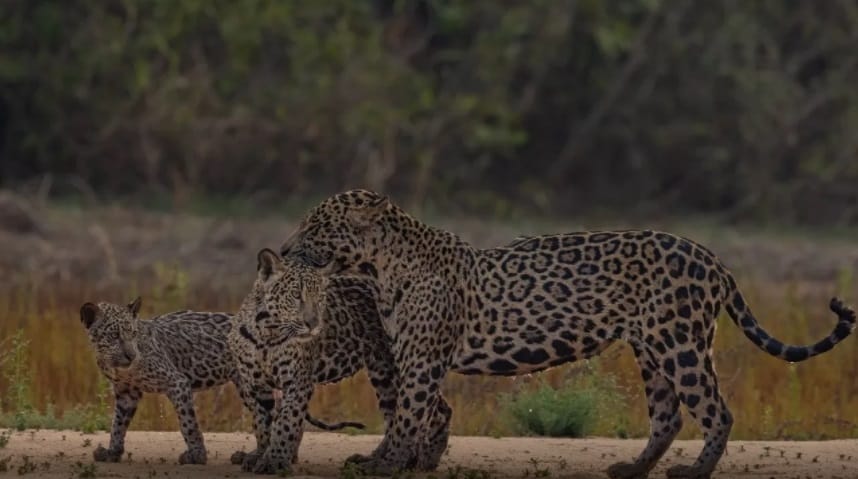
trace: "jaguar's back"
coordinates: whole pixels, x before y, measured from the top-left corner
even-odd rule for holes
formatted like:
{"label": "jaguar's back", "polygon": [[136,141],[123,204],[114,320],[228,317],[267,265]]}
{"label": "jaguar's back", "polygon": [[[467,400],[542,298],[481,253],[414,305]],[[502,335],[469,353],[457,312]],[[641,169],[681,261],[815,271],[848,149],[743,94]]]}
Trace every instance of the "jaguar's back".
{"label": "jaguar's back", "polygon": [[141,322],[140,333],[140,341],[141,355],[147,350],[163,358],[190,381],[193,389],[207,388],[230,381],[235,373],[235,365],[228,344],[228,337],[233,317],[232,314],[217,312],[177,311],[155,317],[150,320]]}

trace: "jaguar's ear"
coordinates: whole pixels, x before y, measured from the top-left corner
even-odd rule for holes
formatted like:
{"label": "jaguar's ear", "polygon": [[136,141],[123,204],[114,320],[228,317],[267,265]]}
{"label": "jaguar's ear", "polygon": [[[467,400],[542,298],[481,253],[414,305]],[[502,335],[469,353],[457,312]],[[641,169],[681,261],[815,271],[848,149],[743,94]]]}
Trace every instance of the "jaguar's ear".
{"label": "jaguar's ear", "polygon": [[98,306],[92,303],[88,302],[83,304],[80,310],[80,318],[82,323],[86,329],[89,329],[95,321],[100,310]]}
{"label": "jaguar's ear", "polygon": [[137,317],[139,313],[142,303],[142,299],[139,295],[138,297],[128,304],[127,306],[133,317]]}
{"label": "jaguar's ear", "polygon": [[283,261],[277,253],[268,248],[261,249],[257,256],[258,263],[257,266],[257,271],[260,279],[264,281],[269,279],[274,272],[281,271],[284,269]]}
{"label": "jaguar's ear", "polygon": [[369,227],[379,222],[385,212],[392,208],[392,204],[387,196],[379,195],[378,197],[358,206],[354,206],[350,215],[356,225],[360,227]]}

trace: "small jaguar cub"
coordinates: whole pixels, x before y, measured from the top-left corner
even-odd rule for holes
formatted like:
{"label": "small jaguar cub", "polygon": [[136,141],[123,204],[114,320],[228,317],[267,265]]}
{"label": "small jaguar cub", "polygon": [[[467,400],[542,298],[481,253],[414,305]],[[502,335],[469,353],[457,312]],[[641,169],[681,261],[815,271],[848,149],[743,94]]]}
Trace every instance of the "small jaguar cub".
{"label": "small jaguar cub", "polygon": [[[257,443],[269,445],[260,455],[248,455],[242,463],[243,470],[269,474],[287,472],[297,453],[303,434],[303,418],[316,385],[336,382],[351,376],[365,367],[387,424],[391,422],[395,405],[397,378],[393,356],[378,316],[377,307],[373,299],[377,294],[373,281],[367,278],[339,276],[329,278],[298,262],[282,260],[273,250],[265,249],[258,254],[258,277],[237,314],[231,343],[241,377],[253,387],[275,387],[283,391],[283,405],[272,414],[269,437],[257,437]],[[305,299],[311,296],[317,299],[309,302]]]}
{"label": "small jaguar cub", "polygon": [[[176,409],[187,450],[179,456],[178,464],[205,464],[207,459],[203,438],[196,419],[192,392],[217,386],[231,381],[236,385],[244,403],[255,415],[270,417],[274,394],[270,389],[256,391],[257,396],[250,396],[240,384],[234,360],[227,342],[233,319],[233,314],[217,312],[177,311],[145,320],[137,319],[142,300],[138,298],[126,306],[102,302],[97,304],[85,303],[80,309],[80,318],[87,331],[100,370],[111,381],[115,397],[115,413],[109,447],[99,446],[94,452],[94,460],[102,462],[119,462],[124,451],[124,437],[143,393],[165,393]],[[328,430],[363,426],[357,423],[326,424],[312,418],[307,413],[307,420],[317,427]]]}

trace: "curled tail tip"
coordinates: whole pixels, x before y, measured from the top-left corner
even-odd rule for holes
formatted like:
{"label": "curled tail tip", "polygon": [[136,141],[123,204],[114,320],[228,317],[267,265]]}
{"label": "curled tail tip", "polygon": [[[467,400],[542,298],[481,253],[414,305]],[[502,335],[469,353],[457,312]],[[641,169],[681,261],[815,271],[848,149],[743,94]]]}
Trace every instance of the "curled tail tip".
{"label": "curled tail tip", "polygon": [[856,314],[854,310],[848,307],[839,299],[839,298],[835,297],[831,299],[829,307],[831,311],[835,313],[839,318],[841,322],[845,322],[849,324],[854,327],[856,320]]}

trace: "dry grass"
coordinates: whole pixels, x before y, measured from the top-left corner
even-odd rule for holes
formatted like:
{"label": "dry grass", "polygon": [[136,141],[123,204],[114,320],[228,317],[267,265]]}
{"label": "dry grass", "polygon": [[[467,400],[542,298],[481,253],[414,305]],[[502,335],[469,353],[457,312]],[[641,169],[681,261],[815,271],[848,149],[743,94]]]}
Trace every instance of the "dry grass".
{"label": "dry grass", "polygon": [[[801,364],[789,365],[757,350],[728,319],[722,317],[716,342],[716,361],[722,388],[737,420],[732,437],[739,439],[818,438],[854,437],[858,433],[853,412],[858,409],[858,385],[851,376],[858,368],[858,344],[852,337],[829,354]],[[118,301],[141,292],[148,301],[146,314],[192,306],[199,309],[234,310],[244,292],[237,290],[229,294],[208,292],[203,284],[189,284],[182,272],[165,268],[157,276],[126,291],[109,290],[94,291],[78,283],[20,286],[0,298],[0,338],[10,338],[19,327],[31,344],[27,360],[31,378],[30,399],[36,410],[44,410],[51,403],[59,415],[78,404],[96,403],[99,392],[99,375],[83,329],[78,320],[78,309],[84,298],[104,298]],[[837,289],[837,285],[781,284],[751,284],[740,281],[758,318],[771,333],[789,342],[808,343],[828,333],[836,319],[826,308],[828,296]],[[504,420],[500,405],[501,394],[537,386],[542,378],[557,387],[583,371],[580,363],[548,370],[540,375],[514,378],[465,377],[452,374],[446,379],[445,392],[454,409],[453,433],[463,435],[510,435],[512,426]],[[602,435],[627,434],[631,436],[644,436],[648,430],[642,382],[628,346],[617,344],[587,366],[585,374],[612,374],[627,406],[598,422],[597,433]],[[363,372],[338,384],[318,387],[310,409],[321,418],[365,421],[372,431],[380,431],[381,418],[377,411],[374,394]],[[203,429],[215,431],[249,430],[250,421],[231,385],[200,393],[196,398]],[[145,397],[132,428],[140,430],[177,430],[176,416],[167,400],[160,396]],[[10,413],[8,380],[0,377],[0,404]],[[699,436],[690,420],[680,437],[689,438]],[[843,277],[838,294],[852,282]],[[854,302],[854,295],[844,294]]]}
{"label": "dry grass", "polygon": [[[52,405],[59,415],[80,404],[97,405],[101,389],[96,366],[77,313],[83,301],[125,301],[142,294],[145,315],[183,309],[233,311],[254,277],[255,254],[258,248],[275,246],[294,226],[288,219],[276,218],[259,220],[158,214],[114,207],[73,210],[44,206],[39,209],[39,234],[0,230],[0,270],[10,273],[0,276],[0,365],[13,335],[19,328],[31,344],[26,358],[30,381],[27,402],[40,412]],[[716,361],[722,389],[736,418],[733,437],[750,439],[848,437],[858,436],[854,411],[858,410],[858,384],[852,376],[858,369],[858,339],[852,337],[827,355],[796,365],[788,365],[757,350],[729,321],[722,318],[716,342]],[[813,342],[829,332],[836,318],[825,308],[832,293],[858,305],[851,275],[837,272],[858,269],[858,252],[853,241],[780,234],[776,236],[688,224],[659,226],[692,237],[712,248],[743,276],[738,281],[764,328],[782,340],[799,343]],[[448,376],[444,390],[454,409],[453,429],[456,434],[505,435],[513,431],[502,410],[502,394],[538,387],[543,380],[556,387],[567,383],[574,374],[612,375],[626,407],[597,421],[597,434],[641,436],[648,432],[643,386],[629,348],[619,343],[583,369],[581,363],[556,368],[532,377],[504,378]],[[364,420],[375,433],[382,428],[374,394],[364,373],[337,384],[319,387],[311,405],[312,413],[325,420]],[[470,220],[428,220],[461,235],[478,246],[500,245],[520,233],[590,229],[593,225],[540,223],[507,225]],[[198,394],[199,417],[205,430],[225,431],[250,428],[250,421],[231,385]],[[132,428],[151,430],[178,429],[172,406],[161,396],[145,397]],[[14,403],[8,379],[0,375],[0,413],[11,414]],[[688,421],[682,437],[697,437],[697,429]]]}

